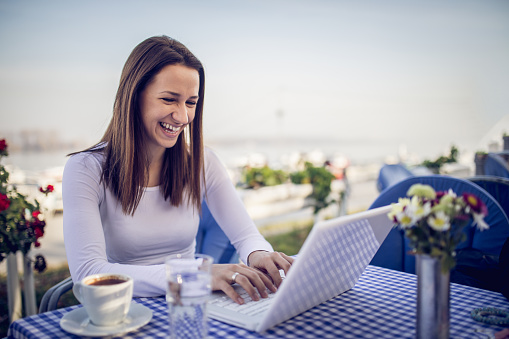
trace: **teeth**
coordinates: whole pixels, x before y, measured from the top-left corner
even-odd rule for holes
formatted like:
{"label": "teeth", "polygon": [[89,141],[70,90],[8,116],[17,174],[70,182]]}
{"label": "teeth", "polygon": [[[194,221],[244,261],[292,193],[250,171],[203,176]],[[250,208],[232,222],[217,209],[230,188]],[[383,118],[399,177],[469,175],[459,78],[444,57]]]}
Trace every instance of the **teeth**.
{"label": "teeth", "polygon": [[167,123],[161,122],[161,126],[173,132],[177,132],[180,128],[181,127],[175,127]]}

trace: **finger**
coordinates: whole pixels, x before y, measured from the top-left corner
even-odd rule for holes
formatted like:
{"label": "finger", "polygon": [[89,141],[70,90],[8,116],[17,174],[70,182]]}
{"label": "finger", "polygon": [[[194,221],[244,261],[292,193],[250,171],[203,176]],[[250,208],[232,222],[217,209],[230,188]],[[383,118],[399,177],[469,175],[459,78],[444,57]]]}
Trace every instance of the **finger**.
{"label": "finger", "polygon": [[250,280],[246,275],[241,274],[237,277],[236,282],[238,284],[246,291],[252,300],[256,301],[260,300],[260,296],[257,291],[257,290],[253,285]]}
{"label": "finger", "polygon": [[[234,272],[231,276],[229,281],[233,284],[235,282],[242,286],[250,296],[254,300],[259,300],[258,295],[264,298],[268,297],[267,288],[273,292],[275,292],[277,289],[272,282],[270,278],[263,273],[256,269],[250,267],[243,264],[234,264],[232,265],[228,265],[228,275],[230,272]],[[241,275],[246,277],[248,279],[241,278],[240,279]],[[233,281],[233,277],[235,274],[235,281]]]}
{"label": "finger", "polygon": [[229,297],[238,304],[240,305],[244,304],[244,300],[229,283],[224,280],[218,284],[219,289],[222,291]]}
{"label": "finger", "polygon": [[244,267],[246,268],[242,272],[249,280],[249,281],[258,291],[259,295],[263,298],[268,297],[267,288],[273,292],[277,290],[272,281],[269,277],[259,270],[248,267]]}
{"label": "finger", "polygon": [[274,264],[273,268],[268,269],[268,273],[273,281],[276,288],[279,288],[282,282],[282,278],[279,269],[276,268]]}
{"label": "finger", "polygon": [[276,256],[280,256],[276,253],[266,258],[263,262],[258,268],[262,270],[265,270],[266,272],[270,277],[276,287],[279,287],[282,281],[281,275],[279,271],[279,269],[276,265]]}
{"label": "finger", "polygon": [[293,264],[293,263],[295,259],[293,257],[289,256],[282,252],[278,252],[279,254],[291,264]]}
{"label": "finger", "polygon": [[[293,258],[281,252],[275,252],[270,255],[277,270],[277,271],[272,268],[272,265],[267,266],[267,270],[277,287],[279,287],[282,281],[280,270],[284,270],[285,276],[288,272],[294,260]],[[269,266],[271,268],[269,271]]]}
{"label": "finger", "polygon": [[279,269],[283,269],[285,273],[286,274],[287,274],[290,268],[293,263],[294,259],[291,257],[283,253],[279,252],[276,252],[279,254],[279,258],[277,257],[276,256],[275,262]]}

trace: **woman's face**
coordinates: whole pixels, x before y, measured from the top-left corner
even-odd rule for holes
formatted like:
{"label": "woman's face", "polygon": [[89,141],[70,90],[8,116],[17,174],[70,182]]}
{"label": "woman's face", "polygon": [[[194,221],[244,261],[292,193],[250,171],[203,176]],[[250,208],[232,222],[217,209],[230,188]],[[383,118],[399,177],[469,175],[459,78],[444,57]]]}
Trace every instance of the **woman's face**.
{"label": "woman's face", "polygon": [[199,73],[194,69],[181,65],[168,65],[163,68],[147,85],[140,95],[140,108],[141,116],[145,131],[145,135],[151,156],[162,155],[165,149],[173,147],[184,127],[194,119],[199,90]]}

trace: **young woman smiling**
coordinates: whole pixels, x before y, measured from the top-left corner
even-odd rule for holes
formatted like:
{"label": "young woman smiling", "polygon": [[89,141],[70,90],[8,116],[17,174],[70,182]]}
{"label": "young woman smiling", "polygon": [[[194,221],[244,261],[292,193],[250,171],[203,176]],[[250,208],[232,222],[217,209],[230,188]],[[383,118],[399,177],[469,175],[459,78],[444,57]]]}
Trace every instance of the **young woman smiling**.
{"label": "young woman smiling", "polygon": [[127,60],[122,72],[111,121],[101,141],[88,149],[72,154],[65,167],[63,181],[64,217],[64,236],[70,272],[74,281],[95,273],[113,272],[130,275],[134,280],[134,296],[156,296],[165,294],[165,256],[176,253],[193,256],[202,202],[205,198],[210,210],[238,252],[244,264],[231,264],[213,265],[212,290],[222,290],[239,304],[244,302],[231,286],[234,281],[240,284],[254,300],[267,296],[266,287],[274,292],[281,282],[279,270],[288,271],[294,259],[273,250],[269,243],[261,236],[238,197],[225,169],[214,153],[203,146],[202,128],[205,76],[202,64],[184,45],[166,36],[146,39],[134,49]]}

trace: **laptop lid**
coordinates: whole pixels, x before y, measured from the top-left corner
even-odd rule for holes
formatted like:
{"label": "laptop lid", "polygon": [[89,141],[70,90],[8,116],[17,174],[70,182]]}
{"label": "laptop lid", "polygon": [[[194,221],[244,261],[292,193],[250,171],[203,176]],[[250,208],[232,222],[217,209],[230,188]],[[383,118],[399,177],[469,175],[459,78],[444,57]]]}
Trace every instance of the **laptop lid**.
{"label": "laptop lid", "polygon": [[267,310],[252,317],[227,310],[223,312],[215,303],[209,305],[209,314],[212,318],[229,323],[233,325],[261,332],[336,296],[352,288],[371,260],[393,225],[387,216],[391,206],[385,206],[378,208],[320,222],[315,225],[308,236],[283,283],[279,288]]}

